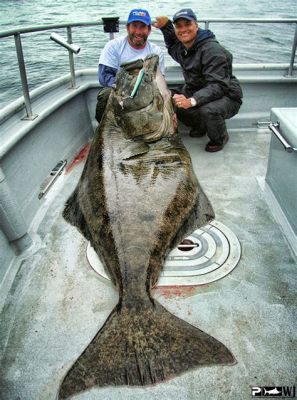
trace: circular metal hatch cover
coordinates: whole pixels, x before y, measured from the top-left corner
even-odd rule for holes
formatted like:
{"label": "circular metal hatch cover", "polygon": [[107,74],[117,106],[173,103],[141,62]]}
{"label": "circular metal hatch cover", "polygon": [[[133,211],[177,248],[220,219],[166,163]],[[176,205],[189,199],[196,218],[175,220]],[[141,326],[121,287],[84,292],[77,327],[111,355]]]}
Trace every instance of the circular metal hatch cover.
{"label": "circular metal hatch cover", "polygon": [[[200,285],[212,282],[222,278],[231,272],[239,262],[241,254],[241,249],[239,241],[233,232],[223,224],[217,221],[212,221],[211,223],[195,231],[186,238],[194,245],[183,245],[172,250],[169,254],[165,262],[164,268],[160,275],[157,286],[185,286]],[[87,251],[87,259],[94,270],[103,278],[110,280],[103,267],[96,253],[88,242]]]}

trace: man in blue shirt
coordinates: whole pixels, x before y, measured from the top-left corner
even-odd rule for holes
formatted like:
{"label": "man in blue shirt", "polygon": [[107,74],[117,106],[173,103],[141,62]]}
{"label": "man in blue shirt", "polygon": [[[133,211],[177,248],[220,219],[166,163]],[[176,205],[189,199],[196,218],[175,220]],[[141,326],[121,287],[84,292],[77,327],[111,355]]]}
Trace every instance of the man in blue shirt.
{"label": "man in blue shirt", "polygon": [[141,9],[132,9],[129,15],[126,28],[127,30],[127,36],[114,39],[108,42],[103,49],[99,59],[98,72],[99,83],[104,87],[99,93],[97,98],[96,117],[97,121],[100,122],[111,90],[115,82],[116,73],[119,69],[121,64],[144,58],[148,55],[153,53],[159,55],[159,59],[160,69],[163,75],[165,74],[164,55],[160,47],[148,41],[148,37],[151,31],[151,19],[147,10]]}

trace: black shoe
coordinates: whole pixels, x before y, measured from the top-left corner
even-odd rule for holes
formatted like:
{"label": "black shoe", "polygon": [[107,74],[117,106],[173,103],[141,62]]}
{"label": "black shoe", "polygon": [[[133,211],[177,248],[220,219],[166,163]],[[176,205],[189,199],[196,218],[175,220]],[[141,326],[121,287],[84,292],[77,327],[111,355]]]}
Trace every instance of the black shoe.
{"label": "black shoe", "polygon": [[190,131],[189,134],[190,137],[202,137],[206,135],[206,131],[201,131],[193,127]]}
{"label": "black shoe", "polygon": [[228,142],[229,138],[229,136],[227,132],[226,132],[223,138],[223,139],[222,143],[218,143],[211,141],[208,142],[205,148],[205,151],[210,152],[216,152],[222,150],[227,142]]}

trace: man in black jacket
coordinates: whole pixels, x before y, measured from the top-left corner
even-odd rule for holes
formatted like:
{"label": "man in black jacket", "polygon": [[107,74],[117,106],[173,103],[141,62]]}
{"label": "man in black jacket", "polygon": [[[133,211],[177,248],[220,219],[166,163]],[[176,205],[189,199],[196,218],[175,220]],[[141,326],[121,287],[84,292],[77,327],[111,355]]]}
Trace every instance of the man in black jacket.
{"label": "man in black jacket", "polygon": [[174,90],[173,100],[176,106],[177,118],[186,125],[191,127],[190,136],[195,137],[200,137],[207,133],[210,140],[206,146],[205,151],[214,152],[221,150],[229,139],[224,119],[229,119],[238,113],[241,104],[242,92],[239,82],[232,73],[232,56],[230,52],[220,45],[211,31],[202,29],[198,25],[195,13],[190,9],[184,9],[177,12],[173,18],[173,23],[166,17],[157,17],[154,26],[162,30],[167,49],[172,58],[181,65],[185,82],[184,86],[179,90]]}

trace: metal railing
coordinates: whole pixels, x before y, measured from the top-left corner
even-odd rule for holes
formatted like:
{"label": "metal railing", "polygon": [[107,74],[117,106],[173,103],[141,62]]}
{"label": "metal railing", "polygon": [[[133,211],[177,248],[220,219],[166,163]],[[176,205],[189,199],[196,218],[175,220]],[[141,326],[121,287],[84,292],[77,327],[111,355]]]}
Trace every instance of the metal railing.
{"label": "metal railing", "polygon": [[[23,95],[25,104],[26,114],[25,119],[31,120],[37,117],[33,114],[30,96],[26,70],[22,46],[21,35],[28,33],[39,32],[47,30],[51,30],[61,28],[66,28],[67,32],[67,39],[68,43],[72,44],[72,28],[77,27],[103,26],[103,21],[86,21],[86,22],[49,24],[25,27],[21,27],[5,31],[0,32],[0,39],[12,36],[14,36],[15,42],[15,46],[17,57],[22,86]],[[199,19],[199,23],[204,23],[207,30],[209,27],[210,23],[261,23],[275,23],[296,24],[291,53],[289,67],[287,76],[292,78],[297,44],[297,18],[287,18],[283,19],[275,18],[268,18],[266,19],[260,18],[203,18]],[[76,86],[75,79],[75,73],[73,53],[68,49],[69,55],[70,74],[71,78],[72,87],[74,90]],[[119,24],[122,25],[126,25],[126,21]]]}

